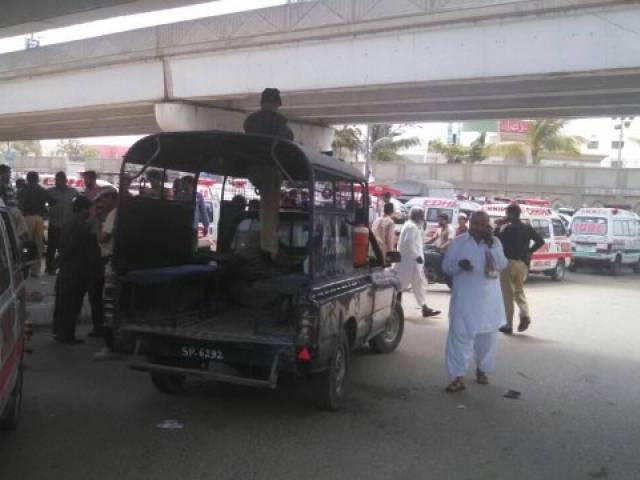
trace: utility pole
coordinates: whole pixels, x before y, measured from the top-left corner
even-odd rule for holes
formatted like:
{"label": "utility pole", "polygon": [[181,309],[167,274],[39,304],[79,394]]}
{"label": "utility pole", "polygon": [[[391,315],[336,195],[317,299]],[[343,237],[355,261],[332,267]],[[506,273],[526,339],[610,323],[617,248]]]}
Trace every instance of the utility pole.
{"label": "utility pole", "polygon": [[624,144],[624,129],[630,127],[634,117],[613,117],[613,121],[620,121],[614,125],[614,130],[619,130],[618,151],[617,165],[619,169],[623,166],[622,161],[622,151]]}

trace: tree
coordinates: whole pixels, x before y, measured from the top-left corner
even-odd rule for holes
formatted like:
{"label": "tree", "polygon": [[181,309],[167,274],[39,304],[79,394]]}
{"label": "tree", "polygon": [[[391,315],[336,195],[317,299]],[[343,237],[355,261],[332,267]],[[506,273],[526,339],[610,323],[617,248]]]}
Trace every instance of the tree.
{"label": "tree", "polygon": [[371,159],[377,161],[384,162],[400,160],[403,158],[398,152],[421,144],[421,140],[416,137],[410,137],[400,138],[403,133],[399,127],[388,124],[378,124],[370,126]]}
{"label": "tree", "polygon": [[462,163],[469,158],[469,147],[457,144],[447,144],[438,139],[429,142],[429,150],[442,154],[446,159],[448,163]]}
{"label": "tree", "polygon": [[58,142],[56,152],[60,155],[64,155],[70,160],[74,161],[90,159],[98,157],[98,152],[95,148],[82,144],[78,139],[71,139],[67,140],[61,140]]}
{"label": "tree", "polygon": [[41,146],[40,141],[34,140],[29,140],[25,141],[19,141],[7,142],[5,151],[8,152],[13,151],[17,152],[20,156],[26,156],[30,155],[39,156],[42,154],[42,150]]}
{"label": "tree", "polygon": [[491,153],[504,155],[506,158],[505,152],[514,157],[518,157],[525,160],[529,151],[531,155],[532,163],[536,165],[540,164],[543,154],[548,153],[560,153],[577,156],[580,155],[580,146],[585,140],[581,137],[562,134],[562,129],[566,126],[567,120],[553,119],[541,119],[531,123],[524,142],[519,142],[504,144],[499,144],[491,148]]}
{"label": "tree", "polygon": [[356,127],[344,126],[343,128],[335,130],[332,145],[333,151],[338,153],[338,157],[342,157],[342,152],[345,151],[357,154],[362,148],[362,133],[360,129]]}

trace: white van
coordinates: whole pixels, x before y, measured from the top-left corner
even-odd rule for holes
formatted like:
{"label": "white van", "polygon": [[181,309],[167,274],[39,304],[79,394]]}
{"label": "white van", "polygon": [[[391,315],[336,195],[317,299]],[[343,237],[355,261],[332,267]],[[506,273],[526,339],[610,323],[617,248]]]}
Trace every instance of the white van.
{"label": "white van", "polygon": [[[549,276],[556,281],[564,280],[566,270],[571,264],[572,254],[569,233],[561,219],[548,208],[535,205],[520,204],[522,213],[521,218],[523,222],[528,223],[536,230],[545,241],[545,245],[532,254],[529,270],[532,274],[543,274]],[[489,215],[493,226],[496,219],[505,217],[508,204],[489,204],[482,207]]]}
{"label": "white van", "polygon": [[422,207],[425,211],[426,224],[425,229],[427,236],[433,235],[439,226],[437,222],[439,214],[446,214],[449,219],[449,223],[457,228],[457,219],[460,213],[464,213],[470,216],[473,212],[481,209],[481,205],[471,201],[463,200],[428,197],[414,197],[405,204],[409,211],[412,207]]}
{"label": "white van", "polygon": [[621,273],[622,267],[626,265],[631,266],[636,273],[640,273],[640,216],[630,211],[614,208],[584,208],[577,211],[572,218],[571,229],[571,238],[573,254],[573,262],[571,268],[574,272],[580,266],[590,264],[609,268],[612,274],[617,275]]}

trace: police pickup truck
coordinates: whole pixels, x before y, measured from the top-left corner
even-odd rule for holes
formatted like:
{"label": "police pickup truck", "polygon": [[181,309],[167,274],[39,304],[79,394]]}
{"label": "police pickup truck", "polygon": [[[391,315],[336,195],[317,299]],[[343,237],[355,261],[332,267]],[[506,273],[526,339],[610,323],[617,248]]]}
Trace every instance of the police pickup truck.
{"label": "police pickup truck", "polygon": [[[387,267],[389,261],[398,261],[397,253],[386,260],[362,219],[368,205],[367,181],[359,171],[333,158],[310,151],[294,143],[265,136],[218,132],[184,132],[153,135],[139,140],[126,154],[121,173],[143,183],[148,171],[161,172],[164,186],[185,175],[215,174],[224,178],[223,188],[242,177],[254,184],[261,201],[248,207],[239,199],[221,201],[216,252],[196,252],[193,225],[195,198],[181,199],[161,190],[150,196],[120,194],[116,226],[114,260],[105,300],[120,339],[128,339],[139,354],[131,369],[149,372],[153,383],[161,392],[180,392],[189,376],[249,386],[276,388],[280,375],[292,375],[315,387],[315,397],[322,408],[337,410],[346,396],[352,350],[367,344],[376,352],[387,353],[396,349],[403,335],[404,321],[397,275]],[[275,242],[277,252],[264,250],[263,245]],[[278,206],[282,192],[287,198],[286,209]]]}

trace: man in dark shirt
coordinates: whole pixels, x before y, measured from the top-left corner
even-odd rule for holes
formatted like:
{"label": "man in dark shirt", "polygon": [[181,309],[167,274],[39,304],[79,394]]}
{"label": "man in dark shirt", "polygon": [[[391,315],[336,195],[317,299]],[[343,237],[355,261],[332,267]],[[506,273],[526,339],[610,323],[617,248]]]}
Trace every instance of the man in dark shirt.
{"label": "man in dark shirt", "polygon": [[27,230],[31,240],[35,243],[37,251],[37,257],[38,261],[34,264],[31,270],[32,276],[39,277],[41,266],[41,261],[44,249],[44,218],[46,214],[49,197],[45,189],[39,185],[39,177],[38,173],[34,171],[27,172],[27,182],[21,193],[19,206],[22,211],[27,226]]}
{"label": "man in dark shirt", "polygon": [[532,226],[521,221],[521,208],[517,203],[507,206],[505,219],[498,220],[495,234],[501,241],[508,264],[507,268],[501,272],[501,284],[506,313],[507,325],[499,329],[502,333],[513,334],[514,302],[517,303],[520,313],[520,321],[517,332],[525,332],[531,323],[529,308],[524,290],[524,284],[527,276],[531,254],[544,245],[544,240],[535,230]]}
{"label": "man in dark shirt", "polygon": [[60,241],[60,268],[55,287],[56,296],[55,300],[53,332],[58,342],[68,344],[77,344],[83,341],[76,339],[75,332],[76,325],[82,306],[84,297],[87,293],[90,286],[99,274],[101,268],[100,251],[95,233],[91,229],[89,219],[92,202],[85,197],[79,196],[74,199],[72,207],[73,215],[63,228]]}
{"label": "man in dark shirt", "polygon": [[261,99],[261,109],[258,111],[248,116],[244,123],[244,129],[246,133],[268,135],[282,138],[293,141],[294,137],[293,133],[287,124],[287,118],[278,111],[282,104],[279,90],[274,88],[268,88],[263,91]]}

